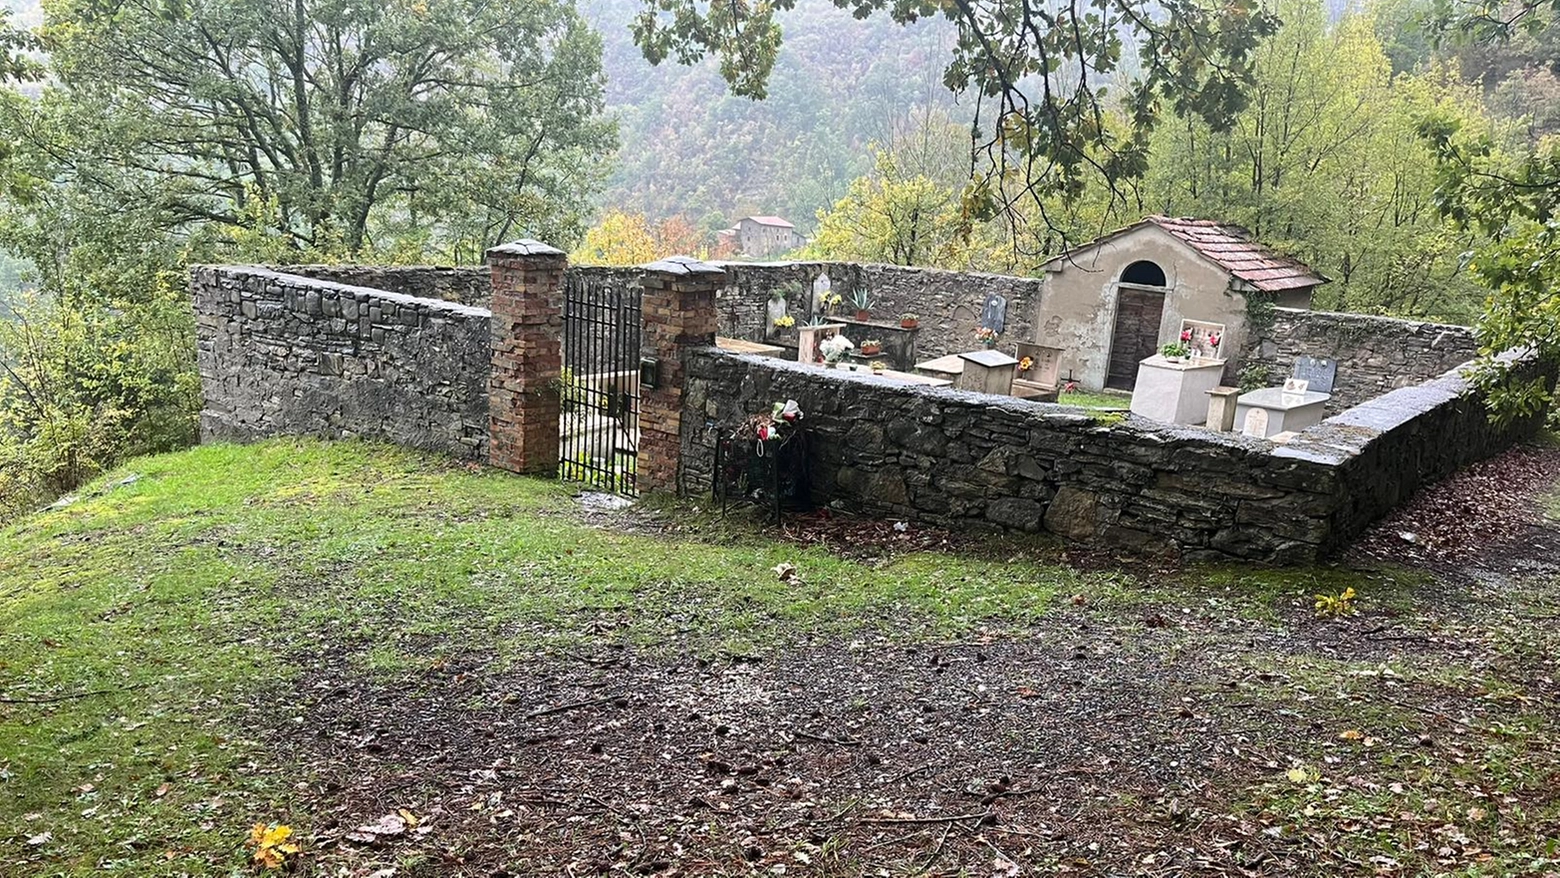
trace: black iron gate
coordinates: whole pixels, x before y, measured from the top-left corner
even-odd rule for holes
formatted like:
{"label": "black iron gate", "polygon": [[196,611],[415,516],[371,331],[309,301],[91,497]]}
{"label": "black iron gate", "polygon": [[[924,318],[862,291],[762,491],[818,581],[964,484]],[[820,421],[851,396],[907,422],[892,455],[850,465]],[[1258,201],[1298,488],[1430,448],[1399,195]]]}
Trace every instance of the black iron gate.
{"label": "black iron gate", "polygon": [[639,372],[641,328],[641,288],[636,279],[624,272],[590,276],[576,270],[565,273],[562,339],[563,369],[561,377],[560,477],[581,482],[594,489],[630,496],[636,496],[639,396]]}

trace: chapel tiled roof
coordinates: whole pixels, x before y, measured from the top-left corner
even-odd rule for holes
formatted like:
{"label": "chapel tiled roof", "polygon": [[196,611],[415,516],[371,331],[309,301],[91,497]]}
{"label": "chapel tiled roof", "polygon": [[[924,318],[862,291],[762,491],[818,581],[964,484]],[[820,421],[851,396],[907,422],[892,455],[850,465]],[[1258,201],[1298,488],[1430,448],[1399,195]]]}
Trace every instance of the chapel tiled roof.
{"label": "chapel tiled roof", "polygon": [[1237,225],[1213,220],[1153,215],[1050,260],[1047,265],[1074,260],[1077,253],[1129,232],[1151,224],[1173,236],[1241,281],[1260,291],[1275,292],[1313,286],[1329,282],[1328,278],[1294,258],[1283,254],[1253,239],[1247,230]]}
{"label": "chapel tiled roof", "polygon": [[793,224],[777,216],[751,216],[745,218],[761,225],[782,227],[787,228],[794,228]]}
{"label": "chapel tiled roof", "polygon": [[1245,229],[1236,225],[1203,219],[1156,216],[1146,217],[1144,221],[1155,225],[1181,240],[1240,279],[1259,290],[1275,292],[1327,283],[1328,279],[1296,259],[1280,253],[1253,239]]}

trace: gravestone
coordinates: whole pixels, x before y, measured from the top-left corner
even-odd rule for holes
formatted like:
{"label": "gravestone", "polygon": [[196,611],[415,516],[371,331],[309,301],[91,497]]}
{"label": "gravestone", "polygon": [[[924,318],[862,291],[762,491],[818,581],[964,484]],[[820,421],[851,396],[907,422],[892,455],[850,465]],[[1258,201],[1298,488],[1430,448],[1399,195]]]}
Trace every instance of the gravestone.
{"label": "gravestone", "polygon": [[832,289],[832,282],[827,273],[823,271],[814,281],[812,287],[813,294],[812,301],[812,313],[817,314],[822,313],[824,309],[824,298],[830,294]]}
{"label": "gravestone", "polygon": [[1296,360],[1292,377],[1305,380],[1310,391],[1330,394],[1333,390],[1336,377],[1337,361],[1332,359],[1301,356]]}
{"label": "gravestone", "polygon": [[1261,438],[1266,438],[1269,420],[1268,410],[1260,408],[1253,408],[1247,413],[1243,427],[1243,435]]}
{"label": "gravestone", "polygon": [[1000,333],[1004,331],[1007,300],[1003,295],[993,293],[986,298],[983,306],[980,323],[981,327]]}

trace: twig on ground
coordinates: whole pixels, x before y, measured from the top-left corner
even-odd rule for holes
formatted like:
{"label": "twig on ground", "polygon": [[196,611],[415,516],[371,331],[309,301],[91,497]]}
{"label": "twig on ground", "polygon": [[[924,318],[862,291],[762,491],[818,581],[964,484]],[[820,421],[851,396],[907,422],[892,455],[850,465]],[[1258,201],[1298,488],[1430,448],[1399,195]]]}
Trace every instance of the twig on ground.
{"label": "twig on ground", "polygon": [[549,708],[533,711],[525,715],[525,718],[530,719],[552,715],[578,709],[595,706],[615,701],[625,696],[615,694],[599,698],[566,703]]}
{"label": "twig on ground", "polygon": [[861,823],[895,825],[955,823],[967,820],[977,820],[977,825],[996,815],[990,809],[981,812],[934,817],[893,818],[889,817],[874,818],[870,817],[858,818],[857,822]]}
{"label": "twig on ground", "polygon": [[847,747],[852,747],[861,746],[862,742],[858,740],[848,739],[840,739],[801,730],[797,730],[792,732],[793,737],[825,743],[829,743]]}
{"label": "twig on ground", "polygon": [[49,704],[97,696],[123,693],[146,688],[151,684],[142,683],[120,688],[95,690],[44,697],[32,698],[16,698],[0,697],[0,703],[8,704],[29,705]]}

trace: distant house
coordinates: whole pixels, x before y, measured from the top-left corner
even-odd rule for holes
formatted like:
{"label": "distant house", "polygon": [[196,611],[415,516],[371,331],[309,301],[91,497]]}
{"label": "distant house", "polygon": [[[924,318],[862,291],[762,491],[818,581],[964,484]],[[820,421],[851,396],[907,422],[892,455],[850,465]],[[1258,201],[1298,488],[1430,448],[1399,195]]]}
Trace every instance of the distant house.
{"label": "distant house", "polygon": [[1045,262],[1046,284],[1033,325],[1044,328],[1037,342],[1063,348],[1062,367],[1086,387],[1133,388],[1139,362],[1178,337],[1183,318],[1226,325],[1224,355],[1232,358],[1245,342],[1248,296],[1260,295],[1279,307],[1310,308],[1313,289],[1329,280],[1297,260],[1254,240],[1244,228],[1215,220],[1151,216]]}
{"label": "distant house", "polygon": [[803,246],[805,239],[797,231],[792,223],[775,216],[749,216],[740,220],[730,229],[717,233],[717,238],[730,232],[734,235],[738,252],[749,257],[767,257],[785,253]]}

